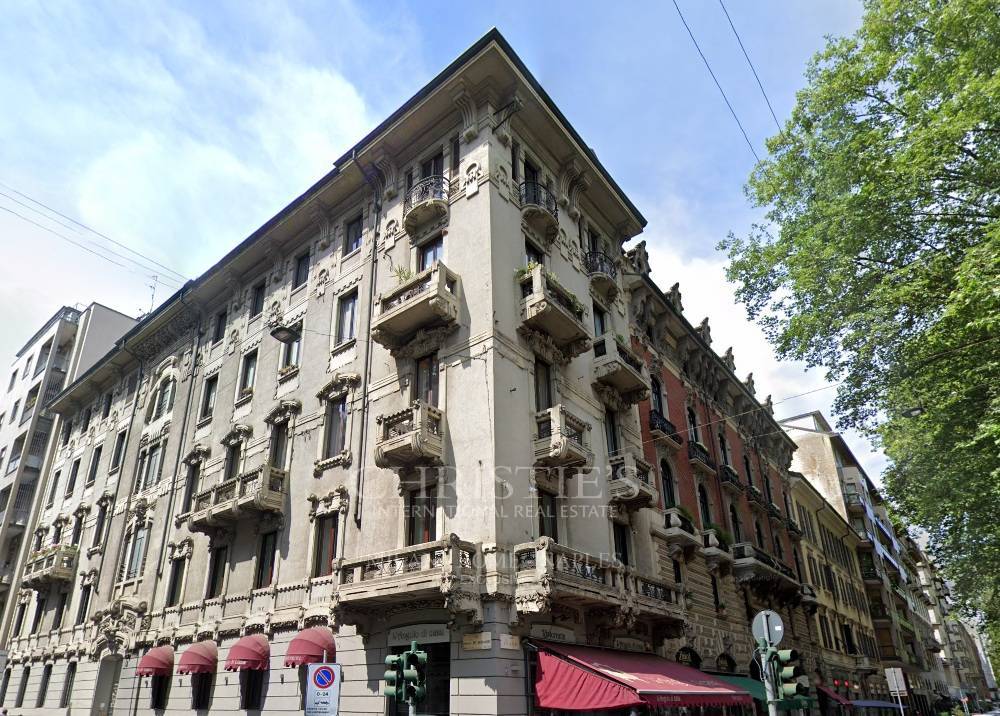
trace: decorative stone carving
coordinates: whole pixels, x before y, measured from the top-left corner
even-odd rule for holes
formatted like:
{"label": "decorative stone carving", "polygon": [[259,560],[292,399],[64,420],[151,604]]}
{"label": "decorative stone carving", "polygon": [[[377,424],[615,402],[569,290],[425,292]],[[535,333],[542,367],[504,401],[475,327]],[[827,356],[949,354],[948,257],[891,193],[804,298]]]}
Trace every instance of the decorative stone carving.
{"label": "decorative stone carving", "polygon": [[748,391],[753,395],[755,395],[755,384],[754,380],[753,373],[749,373],[744,381],[744,384]]}
{"label": "decorative stone carving", "polygon": [[735,361],[732,347],[729,347],[723,356],[723,361],[730,371],[735,371]]}
{"label": "decorative stone carving", "polygon": [[202,463],[206,461],[210,455],[211,450],[210,446],[203,444],[199,442],[194,445],[189,453],[183,458],[182,463],[189,465],[193,465]]}
{"label": "decorative stone carving", "polygon": [[307,498],[312,505],[310,512],[310,520],[314,520],[315,517],[333,512],[338,512],[343,515],[347,514],[349,507],[349,493],[346,487],[342,485],[335,488],[323,496],[319,496],[312,494]]}
{"label": "decorative stone carving", "polygon": [[227,447],[247,440],[252,434],[252,427],[248,425],[238,423],[222,438],[220,442]]}
{"label": "decorative stone carving", "polygon": [[699,335],[707,345],[711,345],[712,341],[709,323],[709,318],[705,317],[696,329]]}
{"label": "decorative stone carving", "polygon": [[294,399],[281,401],[264,416],[264,422],[274,425],[278,424],[287,423],[296,415],[301,411],[301,401]]}
{"label": "decorative stone carving", "polygon": [[457,322],[430,328],[419,329],[406,343],[390,349],[390,354],[396,359],[414,359],[438,351],[444,344],[448,336],[457,329]]}
{"label": "decorative stone carving", "polygon": [[478,135],[478,112],[476,102],[464,84],[452,96],[453,101],[460,110],[462,114],[463,122],[461,137],[465,142],[469,142]]}
{"label": "decorative stone carving", "polygon": [[382,177],[383,191],[383,195],[384,199],[389,200],[396,196],[398,189],[398,168],[395,162],[388,153],[383,153],[374,160],[374,162]]}

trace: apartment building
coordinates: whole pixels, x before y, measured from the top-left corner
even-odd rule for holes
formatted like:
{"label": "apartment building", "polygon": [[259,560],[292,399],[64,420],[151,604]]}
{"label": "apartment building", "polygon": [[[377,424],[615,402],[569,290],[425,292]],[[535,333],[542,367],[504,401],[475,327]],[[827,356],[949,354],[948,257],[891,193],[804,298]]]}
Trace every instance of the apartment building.
{"label": "apartment building", "polygon": [[67,385],[88,369],[135,320],[96,303],[81,309],[65,306],[56,311],[17,353],[11,366],[5,392],[0,398],[0,556],[0,614],[10,612],[18,601],[19,573],[19,554],[28,534],[39,482],[54,426],[54,416],[45,409],[46,404]]}

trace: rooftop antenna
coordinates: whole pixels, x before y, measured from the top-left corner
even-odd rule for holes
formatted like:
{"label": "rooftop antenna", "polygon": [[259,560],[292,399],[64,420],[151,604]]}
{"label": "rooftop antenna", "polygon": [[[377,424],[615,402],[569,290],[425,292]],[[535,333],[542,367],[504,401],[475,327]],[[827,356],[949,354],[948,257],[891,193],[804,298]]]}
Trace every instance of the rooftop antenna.
{"label": "rooftop antenna", "polygon": [[153,275],[151,284],[147,284],[151,289],[151,299],[149,312],[152,313],[155,303],[155,295],[156,287],[158,279],[158,275]]}

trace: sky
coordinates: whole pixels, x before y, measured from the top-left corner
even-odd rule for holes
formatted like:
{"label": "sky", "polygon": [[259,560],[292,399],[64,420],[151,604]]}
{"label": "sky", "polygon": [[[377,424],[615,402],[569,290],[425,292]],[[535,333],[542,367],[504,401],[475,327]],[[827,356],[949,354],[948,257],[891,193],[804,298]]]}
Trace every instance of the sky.
{"label": "sky", "polygon": [[[97,301],[131,315],[145,312],[174,292],[179,276],[196,277],[328,170],[333,161],[491,27],[497,26],[647,219],[646,240],[655,279],[664,289],[679,280],[686,314],[695,325],[708,315],[717,352],[733,346],[739,376],[753,372],[759,397],[772,394],[778,418],[818,408],[829,414],[835,390],[818,370],[806,372],[801,364],[777,361],[760,330],[748,321],[724,276],[725,257],[714,248],[730,231],[743,236],[763,212],[749,205],[743,189],[756,160],[670,2],[444,3],[350,2],[31,3],[7,2],[0,30],[0,252],[0,355],[11,356],[58,307]],[[781,122],[790,113],[808,61],[828,37],[854,33],[860,22],[862,5],[852,0],[723,0]],[[678,4],[760,157],[776,127],[718,0],[678,0]],[[107,242],[77,227],[76,220],[158,262],[145,271],[107,262],[86,251]],[[844,435],[869,474],[877,480],[886,460],[855,433]],[[45,221],[27,195],[68,217]]]}

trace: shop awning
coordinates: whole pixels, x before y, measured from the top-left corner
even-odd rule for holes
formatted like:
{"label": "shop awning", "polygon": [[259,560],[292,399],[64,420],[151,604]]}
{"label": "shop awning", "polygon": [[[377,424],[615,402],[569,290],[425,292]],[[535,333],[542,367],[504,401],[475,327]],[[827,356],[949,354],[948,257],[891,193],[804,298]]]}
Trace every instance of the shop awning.
{"label": "shop awning", "polygon": [[318,626],[302,630],[293,638],[288,647],[284,663],[286,667],[296,667],[306,664],[322,662],[325,654],[326,661],[335,661],[336,649],[332,632],[327,626]]}
{"label": "shop awning", "polygon": [[851,702],[855,707],[870,708],[876,708],[900,710],[900,704],[879,700],[855,700]]}
{"label": "shop awning", "polygon": [[849,708],[853,706],[852,702],[847,699],[826,686],[822,685],[817,685],[817,689],[842,706]]}
{"label": "shop awning", "polygon": [[269,669],[270,646],[267,637],[262,634],[252,634],[243,637],[230,647],[224,669],[231,671],[245,671],[249,670],[256,671]]}
{"label": "shop awning", "polygon": [[752,703],[751,695],[746,691],[699,671],[653,655],[549,642],[533,642],[540,651],[535,686],[538,705],[542,708],[577,711],[625,708],[644,704],[660,706],[717,706],[748,705]]}
{"label": "shop awning", "polygon": [[172,674],[174,661],[174,651],[172,647],[168,645],[163,645],[151,649],[144,654],[140,659],[136,669],[136,673],[141,676],[168,676]]}
{"label": "shop awning", "polygon": [[215,673],[217,669],[218,652],[216,642],[209,640],[203,640],[191,645],[181,654],[177,670],[179,674]]}

